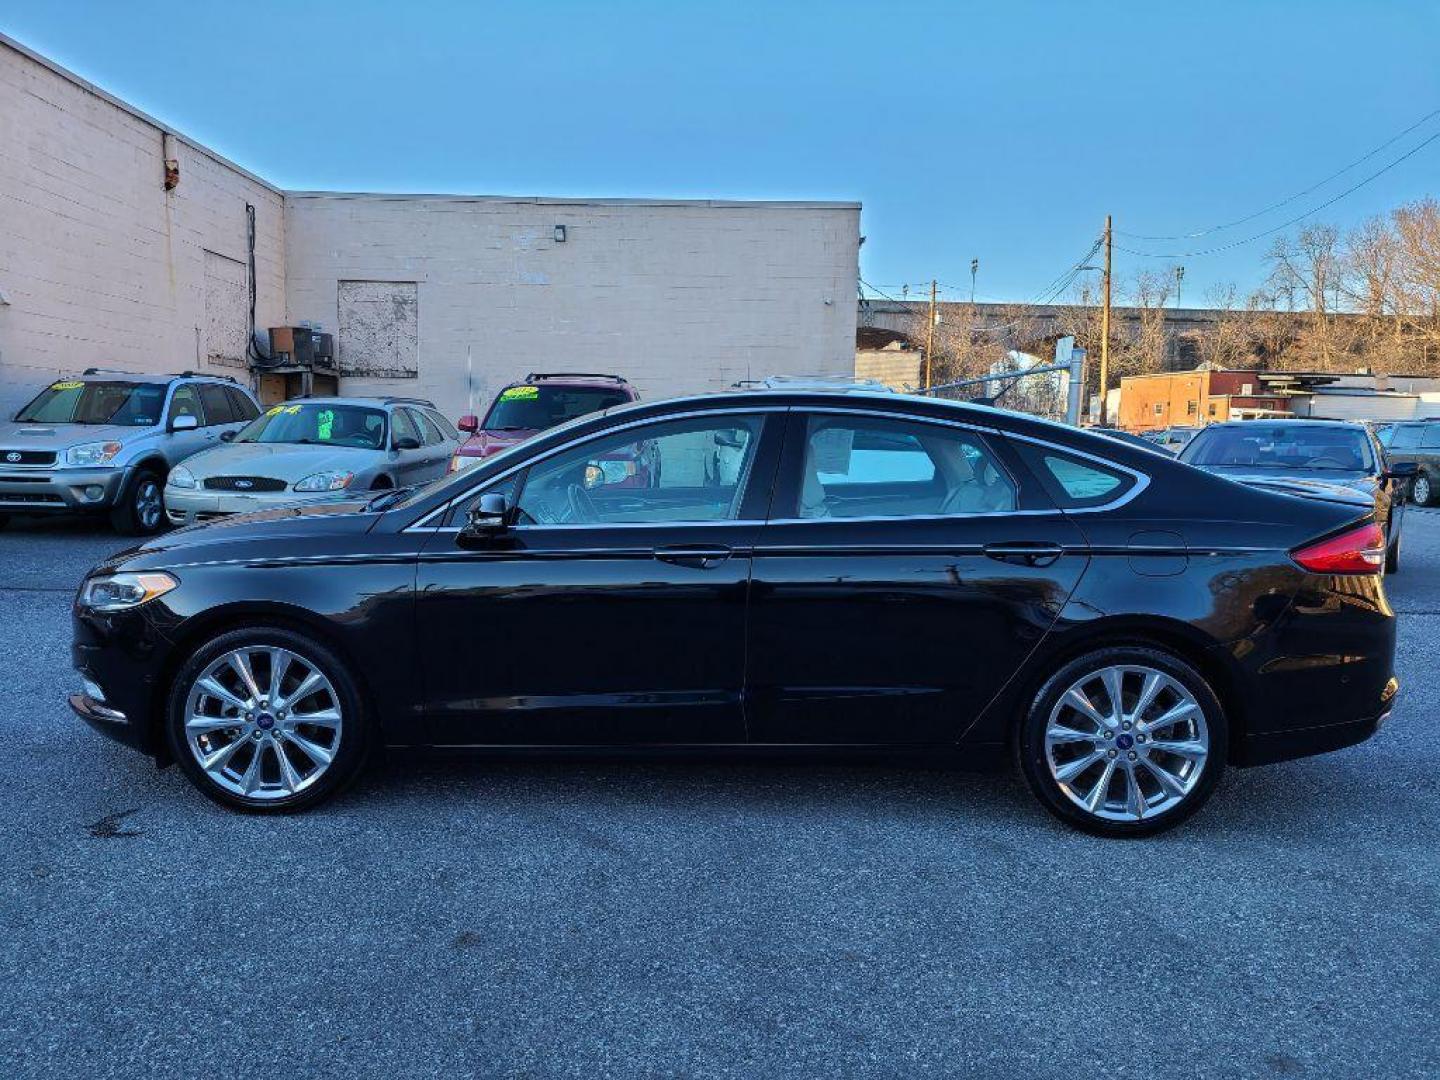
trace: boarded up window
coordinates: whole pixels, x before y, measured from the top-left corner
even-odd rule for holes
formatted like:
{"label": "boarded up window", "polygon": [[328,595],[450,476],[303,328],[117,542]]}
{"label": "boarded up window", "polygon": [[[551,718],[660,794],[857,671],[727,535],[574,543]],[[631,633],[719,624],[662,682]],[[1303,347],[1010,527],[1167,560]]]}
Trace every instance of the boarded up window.
{"label": "boarded up window", "polygon": [[204,306],[205,320],[203,349],[205,358],[211,364],[245,367],[248,308],[245,265],[241,262],[207,250],[204,254]]}
{"label": "boarded up window", "polygon": [[418,332],[418,290],[415,282],[339,281],[338,286],[338,308],[339,328],[337,361],[341,375],[356,376],[413,378],[417,376]]}

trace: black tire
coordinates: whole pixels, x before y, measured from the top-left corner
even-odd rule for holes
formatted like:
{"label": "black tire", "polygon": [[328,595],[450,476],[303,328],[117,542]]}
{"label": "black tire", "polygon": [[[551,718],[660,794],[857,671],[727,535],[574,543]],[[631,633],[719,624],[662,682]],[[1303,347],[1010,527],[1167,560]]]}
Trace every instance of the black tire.
{"label": "black tire", "polygon": [[[337,794],[360,773],[376,740],[371,719],[358,684],[346,664],[334,651],[308,635],[276,627],[254,626],[223,633],[200,646],[182,666],[171,685],[165,718],[166,736],[171,753],[189,780],[207,797],[228,808],[255,814],[293,813],[309,809]],[[326,747],[334,756],[318,775],[293,795],[272,792],[270,797],[252,797],[230,790],[206,772],[197,759],[185,734],[186,711],[194,684],[214,661],[235,649],[250,648],[262,650],[271,646],[286,650],[323,674],[329,681],[338,700],[342,723],[335,736],[337,744]],[[294,769],[297,751],[293,746],[288,750],[277,742],[267,749],[267,763],[272,774],[279,773],[279,761],[269,754],[287,753]],[[231,757],[238,760],[247,753],[242,745]],[[228,731],[217,748],[224,749],[230,741]],[[255,671],[257,681],[264,682],[260,669]],[[236,736],[235,742],[244,744],[248,740]],[[299,759],[302,763],[311,760],[302,754]]]}
{"label": "black tire", "polygon": [[121,493],[116,504],[110,511],[110,522],[113,529],[121,535],[134,536],[154,535],[163,529],[166,519],[163,502],[164,477],[153,469],[144,468],[137,470]]}
{"label": "black tire", "polygon": [[1428,474],[1422,471],[1411,481],[1411,500],[1415,505],[1426,506],[1433,505],[1436,495],[1434,484]]}
{"label": "black tire", "polygon": [[[1179,825],[1199,810],[1213,793],[1223,773],[1228,751],[1228,723],[1218,699],[1206,681],[1192,666],[1171,653],[1142,645],[1100,648],[1066,664],[1041,687],[1020,725],[1016,747],[1021,771],[1035,796],[1047,810],[1070,826],[1092,834],[1107,837],[1133,837],[1156,834]],[[1208,751],[1189,791],[1174,804],[1151,817],[1117,820],[1099,816],[1081,807],[1067,795],[1052,772],[1045,743],[1049,721],[1061,698],[1077,681],[1104,668],[1121,665],[1143,667],[1166,674],[1188,691],[1202,712],[1209,739]],[[1107,755],[1114,758],[1121,743],[1117,736]],[[1105,757],[1095,763],[1102,769],[1107,768]],[[1095,747],[1112,745],[1097,738]],[[1157,709],[1171,699],[1157,699]],[[1095,787],[1104,787],[1097,777]],[[1123,775],[1112,768],[1113,776]]]}
{"label": "black tire", "polygon": [[0,531],[7,527],[10,521],[10,516],[6,514],[0,514]]}
{"label": "black tire", "polygon": [[1385,564],[1385,571],[1386,575],[1397,573],[1400,567],[1400,559],[1401,537],[1397,536],[1387,549]]}

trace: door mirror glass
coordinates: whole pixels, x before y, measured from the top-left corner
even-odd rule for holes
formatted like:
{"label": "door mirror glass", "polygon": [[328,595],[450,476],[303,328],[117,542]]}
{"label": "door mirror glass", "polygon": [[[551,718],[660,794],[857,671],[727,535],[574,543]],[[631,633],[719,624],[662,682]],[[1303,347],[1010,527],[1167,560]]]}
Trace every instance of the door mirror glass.
{"label": "door mirror glass", "polygon": [[419,449],[421,442],[416,438],[408,435],[397,437],[394,441],[393,448],[398,451],[407,451]]}
{"label": "door mirror glass", "polygon": [[196,416],[189,414],[183,414],[174,418],[171,424],[171,431],[178,431],[193,430],[199,427],[199,422]]}
{"label": "door mirror glass", "polygon": [[468,414],[460,417],[457,425],[459,430],[466,433],[471,434],[475,433],[479,427],[478,417],[472,414]]}

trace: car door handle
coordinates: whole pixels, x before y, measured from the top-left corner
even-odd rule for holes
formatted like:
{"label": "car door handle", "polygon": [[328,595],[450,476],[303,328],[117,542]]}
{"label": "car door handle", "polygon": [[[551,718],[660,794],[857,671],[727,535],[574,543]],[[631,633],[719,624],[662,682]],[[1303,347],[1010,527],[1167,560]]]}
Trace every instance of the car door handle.
{"label": "car door handle", "polygon": [[987,557],[1001,561],[1039,567],[1049,566],[1063,554],[1063,548],[1058,544],[1051,542],[1018,541],[1014,542],[994,543],[985,545],[982,550]]}
{"label": "car door handle", "polygon": [[654,557],[660,561],[679,566],[703,569],[713,568],[726,561],[733,554],[729,547],[698,546],[679,546],[659,548],[655,550]]}

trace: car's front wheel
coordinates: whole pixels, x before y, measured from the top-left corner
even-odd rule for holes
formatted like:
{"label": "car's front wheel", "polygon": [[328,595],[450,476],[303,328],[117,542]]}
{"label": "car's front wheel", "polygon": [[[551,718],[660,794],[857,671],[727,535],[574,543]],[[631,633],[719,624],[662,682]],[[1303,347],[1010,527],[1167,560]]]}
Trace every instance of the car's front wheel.
{"label": "car's front wheel", "polygon": [[164,478],[152,469],[142,469],[136,472],[120,495],[110,514],[111,526],[121,535],[151,535],[160,531],[165,519],[163,501]]}
{"label": "car's front wheel", "polygon": [[1168,652],[1142,647],[1111,647],[1094,651],[1064,665],[1040,689],[1021,725],[1018,744],[1022,770],[1035,796],[1058,818],[1082,830],[1106,836],[1149,835],[1175,826],[1199,810],[1214,791],[1225,765],[1228,730],[1222,707],[1207,682],[1193,667]]}
{"label": "car's front wheel", "polygon": [[359,688],[343,661],[330,649],[309,637],[285,629],[257,627],[230,631],[206,643],[183,665],[172,686],[167,717],[167,734],[173,755],[191,781],[206,795],[225,806],[252,812],[283,812],[309,808],[334,794],[357,774],[364,761],[370,740]]}

